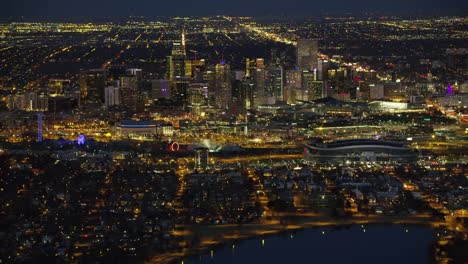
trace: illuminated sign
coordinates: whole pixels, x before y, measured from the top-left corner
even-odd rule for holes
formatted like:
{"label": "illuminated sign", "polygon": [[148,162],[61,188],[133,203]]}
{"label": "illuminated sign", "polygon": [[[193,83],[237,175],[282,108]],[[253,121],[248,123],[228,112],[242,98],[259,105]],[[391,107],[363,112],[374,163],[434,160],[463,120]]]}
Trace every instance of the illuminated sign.
{"label": "illuminated sign", "polygon": [[170,150],[173,152],[179,151],[180,147],[179,143],[175,142],[173,142],[170,146]]}
{"label": "illuminated sign", "polygon": [[84,145],[86,141],[86,139],[84,135],[82,134],[81,133],[78,137],[77,142],[78,145]]}

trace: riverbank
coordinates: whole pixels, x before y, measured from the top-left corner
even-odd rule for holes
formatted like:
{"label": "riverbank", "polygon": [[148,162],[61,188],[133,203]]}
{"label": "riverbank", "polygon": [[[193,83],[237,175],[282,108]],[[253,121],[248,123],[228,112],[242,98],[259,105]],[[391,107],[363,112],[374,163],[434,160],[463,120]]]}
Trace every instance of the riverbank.
{"label": "riverbank", "polygon": [[237,241],[251,238],[277,234],[284,232],[311,228],[335,226],[358,225],[381,224],[427,225],[436,228],[443,227],[446,223],[435,221],[430,215],[408,216],[388,216],[373,215],[369,216],[362,216],[347,218],[334,218],[330,216],[289,216],[286,221],[282,221],[278,218],[273,218],[269,220],[263,219],[259,222],[240,225],[235,224],[217,225],[199,225],[183,226],[184,232],[180,232],[186,241],[192,241],[190,246],[179,252],[174,252],[157,255],[152,257],[148,263],[180,263],[185,258],[208,253],[214,248],[227,244],[231,244]]}

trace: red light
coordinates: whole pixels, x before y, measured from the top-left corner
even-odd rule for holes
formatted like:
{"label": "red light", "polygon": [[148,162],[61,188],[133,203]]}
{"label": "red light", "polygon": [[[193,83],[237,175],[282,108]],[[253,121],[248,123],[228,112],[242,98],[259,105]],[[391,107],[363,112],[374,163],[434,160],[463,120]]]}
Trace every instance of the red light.
{"label": "red light", "polygon": [[180,147],[179,143],[175,142],[172,143],[170,148],[172,152],[174,152],[179,151]]}

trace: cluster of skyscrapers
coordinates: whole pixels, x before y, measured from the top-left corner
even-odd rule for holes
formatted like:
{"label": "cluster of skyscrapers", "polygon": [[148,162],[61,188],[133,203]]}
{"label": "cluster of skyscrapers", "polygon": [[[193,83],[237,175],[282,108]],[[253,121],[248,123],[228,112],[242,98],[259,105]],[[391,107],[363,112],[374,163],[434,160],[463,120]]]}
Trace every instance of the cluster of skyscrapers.
{"label": "cluster of skyscrapers", "polygon": [[[145,73],[141,69],[129,68],[123,65],[104,64],[102,68],[81,71],[78,79],[79,90],[70,89],[70,80],[54,79],[50,81],[46,93],[31,95],[20,95],[10,99],[9,108],[36,111],[65,111],[70,109],[95,110],[102,107],[123,109],[132,112],[144,112],[164,100],[168,105],[177,106],[184,110],[189,110],[196,115],[204,114],[206,109],[218,109],[229,115],[247,115],[258,107],[286,103],[291,104],[301,101],[311,101],[330,96],[340,100],[355,99],[378,99],[379,87],[366,86],[355,77],[353,67],[340,64],[338,68],[331,69],[331,61],[319,58],[318,39],[301,39],[297,40],[295,67],[285,68],[284,58],[279,58],[274,53],[268,62],[263,58],[246,58],[244,70],[234,69],[222,59],[214,65],[201,58],[187,56],[185,31],[182,31],[180,41],[173,42],[171,54],[167,56],[165,74],[160,76]],[[340,58],[333,58],[339,63]],[[42,101],[36,98],[44,98]]]}

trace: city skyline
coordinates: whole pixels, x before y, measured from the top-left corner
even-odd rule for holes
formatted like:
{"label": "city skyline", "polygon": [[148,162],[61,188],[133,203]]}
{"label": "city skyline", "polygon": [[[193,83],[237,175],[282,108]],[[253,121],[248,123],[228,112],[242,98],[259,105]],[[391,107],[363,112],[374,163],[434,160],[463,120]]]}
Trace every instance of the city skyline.
{"label": "city skyline", "polygon": [[432,0],[426,1],[420,0],[406,1],[402,0],[392,1],[375,1],[367,0],[347,1],[343,0],[327,1],[317,1],[295,0],[285,3],[279,0],[268,1],[264,0],[254,2],[243,0],[234,2],[216,1],[196,1],[182,0],[159,2],[153,2],[146,0],[130,1],[122,0],[112,1],[108,0],[98,1],[85,0],[77,1],[41,0],[42,1],[24,0],[15,1],[7,0],[2,3],[3,7],[0,11],[0,18],[51,19],[107,19],[124,18],[132,16],[142,16],[150,18],[160,16],[195,16],[218,15],[234,15],[264,17],[280,16],[287,17],[311,17],[323,15],[359,15],[371,13],[378,15],[403,15],[407,16],[430,15],[465,15],[468,7],[468,3],[455,0]]}
{"label": "city skyline", "polygon": [[[459,16],[427,16],[430,8],[438,8],[442,1],[385,2],[357,1],[277,1],[197,2],[195,7],[187,0],[151,4],[147,1],[82,1],[70,2],[21,0],[7,3],[9,18],[0,20],[0,226],[0,263],[155,263],[159,264],[244,263],[294,264],[351,262],[359,264],[390,263],[468,263],[468,176],[468,79],[467,18]],[[337,8],[359,10],[379,8],[391,15],[326,15]],[[203,15],[211,13],[237,13],[238,15]],[[416,6],[424,7],[426,16],[421,16]],[[396,16],[406,10],[413,16]],[[19,13],[32,18],[12,18]],[[447,7],[457,5],[448,0]]]}

